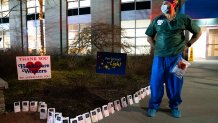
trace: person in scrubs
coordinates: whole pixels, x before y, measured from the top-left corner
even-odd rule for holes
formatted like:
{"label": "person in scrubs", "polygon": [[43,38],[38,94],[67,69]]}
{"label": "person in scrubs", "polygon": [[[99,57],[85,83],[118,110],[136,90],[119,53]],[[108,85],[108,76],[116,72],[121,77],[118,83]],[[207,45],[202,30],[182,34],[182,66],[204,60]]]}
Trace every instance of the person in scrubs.
{"label": "person in scrubs", "polygon": [[[153,62],[150,82],[151,96],[149,102],[147,113],[148,117],[154,117],[160,106],[164,92],[164,83],[165,83],[167,95],[169,100],[169,106],[171,110],[171,113],[173,117],[177,118],[181,117],[181,113],[178,106],[182,103],[181,94],[183,83],[183,78],[179,78],[174,74],[170,71],[174,65],[179,59],[183,57],[182,54],[185,49],[189,47],[195,42],[197,41],[201,34],[201,30],[199,26],[194,23],[190,17],[184,14],[180,14],[176,13],[176,9],[178,5],[178,0],[163,0],[161,8],[162,14],[154,18],[145,33],[147,36],[147,40],[152,48],[154,48],[154,57]],[[187,30],[193,34],[189,41],[185,41],[185,36],[184,31]]]}

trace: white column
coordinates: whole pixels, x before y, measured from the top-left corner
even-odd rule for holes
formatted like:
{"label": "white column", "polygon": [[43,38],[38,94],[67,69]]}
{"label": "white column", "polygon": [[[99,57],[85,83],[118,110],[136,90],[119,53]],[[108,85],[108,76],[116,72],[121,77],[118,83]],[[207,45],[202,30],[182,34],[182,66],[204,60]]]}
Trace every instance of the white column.
{"label": "white column", "polygon": [[[120,26],[121,16],[120,17],[121,13],[120,11],[121,9],[121,0],[91,0],[91,22],[94,23],[104,23],[112,25],[113,24],[117,26]],[[120,42],[120,36],[115,36],[114,38],[114,42]],[[115,47],[114,52],[120,52],[120,49],[116,48]],[[104,51],[111,51],[111,48],[109,48]]]}
{"label": "white column", "polygon": [[9,1],[10,14],[9,18],[10,32],[11,48],[23,51],[24,54],[27,54],[28,50],[27,32],[26,14],[26,2],[22,2],[20,5],[20,2],[16,0],[17,1]]}
{"label": "white column", "polygon": [[[67,23],[66,25],[67,13],[66,15],[67,7],[66,9],[67,2],[66,0],[45,0],[45,40],[46,54],[61,54],[61,52],[64,54],[66,50],[67,42],[67,34],[66,29]],[[59,2],[61,1],[61,3]],[[62,25],[62,29],[61,27]]]}

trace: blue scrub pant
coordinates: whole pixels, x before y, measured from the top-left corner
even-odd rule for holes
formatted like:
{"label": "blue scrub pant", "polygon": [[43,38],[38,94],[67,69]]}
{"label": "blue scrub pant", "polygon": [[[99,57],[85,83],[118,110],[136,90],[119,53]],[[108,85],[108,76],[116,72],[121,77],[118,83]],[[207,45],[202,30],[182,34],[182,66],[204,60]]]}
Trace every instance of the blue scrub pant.
{"label": "blue scrub pant", "polygon": [[170,71],[178,59],[182,57],[182,54],[179,54],[174,56],[164,57],[154,56],[152,68],[151,78],[150,83],[151,95],[148,108],[156,109],[157,110],[160,106],[161,101],[164,94],[164,83],[165,83],[167,95],[169,100],[169,107],[172,109],[178,109],[178,105],[181,104],[182,100],[181,97],[181,93],[183,82],[183,78],[181,79],[176,76],[172,73]]}

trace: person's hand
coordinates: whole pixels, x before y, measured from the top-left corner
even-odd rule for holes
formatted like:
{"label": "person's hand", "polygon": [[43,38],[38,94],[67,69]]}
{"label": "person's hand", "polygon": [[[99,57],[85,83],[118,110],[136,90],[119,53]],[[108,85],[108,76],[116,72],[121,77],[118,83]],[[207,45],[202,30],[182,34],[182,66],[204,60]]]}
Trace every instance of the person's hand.
{"label": "person's hand", "polygon": [[188,52],[189,46],[188,48],[187,45],[183,51],[183,55],[185,58],[188,57]]}

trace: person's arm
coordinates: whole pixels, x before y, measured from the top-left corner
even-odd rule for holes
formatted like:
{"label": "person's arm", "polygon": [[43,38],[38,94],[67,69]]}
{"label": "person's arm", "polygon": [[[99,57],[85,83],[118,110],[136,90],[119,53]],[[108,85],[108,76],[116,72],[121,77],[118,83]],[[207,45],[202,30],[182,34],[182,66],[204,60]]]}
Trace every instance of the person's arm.
{"label": "person's arm", "polygon": [[189,47],[198,40],[202,33],[201,30],[196,34],[192,35],[191,39],[187,42],[187,47]]}
{"label": "person's arm", "polygon": [[151,47],[154,48],[155,42],[155,41],[152,37],[148,36],[147,35],[147,40],[150,44]]}

